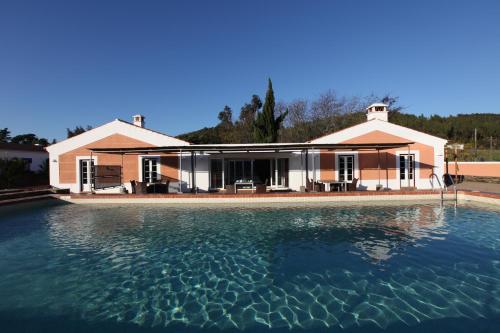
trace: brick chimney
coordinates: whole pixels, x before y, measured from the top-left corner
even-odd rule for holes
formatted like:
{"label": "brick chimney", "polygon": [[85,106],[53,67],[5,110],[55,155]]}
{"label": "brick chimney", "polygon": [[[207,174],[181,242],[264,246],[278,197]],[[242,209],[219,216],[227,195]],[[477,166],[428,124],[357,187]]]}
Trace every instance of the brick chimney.
{"label": "brick chimney", "polygon": [[133,124],[142,128],[144,128],[145,124],[145,117],[142,115],[134,115],[133,118]]}

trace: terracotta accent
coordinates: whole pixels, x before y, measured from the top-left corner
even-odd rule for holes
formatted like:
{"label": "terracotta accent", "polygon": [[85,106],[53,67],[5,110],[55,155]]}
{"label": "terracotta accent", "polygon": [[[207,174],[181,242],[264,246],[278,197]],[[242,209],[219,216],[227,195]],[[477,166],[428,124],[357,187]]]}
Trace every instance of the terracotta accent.
{"label": "terracotta accent", "polygon": [[409,140],[387,133],[380,131],[377,130],[370,132],[352,139],[340,143],[351,143],[355,144],[372,143],[405,143],[409,141]]}
{"label": "terracotta accent", "polygon": [[[458,162],[458,169],[456,173],[460,175],[471,176],[496,177],[500,177],[500,163],[476,162],[469,162],[465,163],[461,162]],[[448,168],[450,174],[455,174],[455,162],[449,162],[449,170]]]}
{"label": "terracotta accent", "polygon": [[321,150],[320,153],[320,179],[324,181],[330,180],[334,180],[335,178],[335,155],[333,151]]}
{"label": "terracotta accent", "polygon": [[[59,156],[59,169],[60,183],[64,184],[69,183],[76,183],[77,179],[76,174],[76,160],[77,156],[90,156],[91,151],[87,148],[130,148],[139,146],[144,147],[152,147],[153,145],[144,142],[119,134],[114,134],[102,139],[91,143],[74,150],[66,153]],[[161,155],[160,162],[160,171],[162,174],[162,179],[166,178],[178,180],[178,157],[174,154],[161,153],[156,155]],[[139,179],[139,160],[138,155],[123,155],[123,168],[122,181],[126,182]],[[92,153],[92,155],[97,157],[97,166],[121,167],[122,163],[122,156],[117,154]]]}
{"label": "terracotta accent", "polygon": [[[358,153],[358,160],[359,166],[354,166],[360,170],[360,180],[379,180],[378,157],[377,151],[363,151]],[[380,179],[382,184],[387,179],[397,179],[397,151],[408,151],[405,146],[400,148],[383,150],[380,151]],[[410,150],[415,151],[419,151],[419,157],[420,179],[428,179],[433,172],[434,162],[434,148],[420,143],[410,144]],[[354,143],[358,144],[367,143],[400,143],[409,142],[406,139],[380,131],[374,131],[363,135],[340,143]],[[321,151],[320,155],[321,179],[335,179],[335,156],[334,152]]]}

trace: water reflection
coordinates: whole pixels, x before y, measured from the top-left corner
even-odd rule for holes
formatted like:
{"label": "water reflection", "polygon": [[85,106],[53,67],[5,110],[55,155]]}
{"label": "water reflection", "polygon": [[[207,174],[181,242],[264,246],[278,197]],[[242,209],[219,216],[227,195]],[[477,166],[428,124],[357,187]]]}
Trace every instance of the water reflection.
{"label": "water reflection", "polygon": [[[398,323],[413,325],[427,320],[454,317],[478,318],[500,313],[500,268],[497,235],[500,227],[490,221],[498,221],[498,213],[476,211],[464,208],[456,214],[445,207],[430,205],[351,207],[335,205],[310,207],[212,208],[182,208],[154,206],[67,206],[46,211],[47,241],[40,234],[29,243],[22,239],[13,245],[21,251],[16,254],[5,252],[3,260],[20,262],[18,267],[0,265],[5,273],[0,288],[17,292],[5,294],[0,307],[15,304],[21,309],[34,308],[38,312],[75,314],[89,321],[117,321],[152,327],[182,324],[190,327],[227,329],[292,328],[312,329],[333,327],[344,328],[372,325],[382,328]],[[22,256],[35,253],[45,258],[44,265],[36,265],[33,258]],[[469,220],[480,216],[483,229],[473,228]],[[32,280],[22,279],[26,274],[32,276]]]}

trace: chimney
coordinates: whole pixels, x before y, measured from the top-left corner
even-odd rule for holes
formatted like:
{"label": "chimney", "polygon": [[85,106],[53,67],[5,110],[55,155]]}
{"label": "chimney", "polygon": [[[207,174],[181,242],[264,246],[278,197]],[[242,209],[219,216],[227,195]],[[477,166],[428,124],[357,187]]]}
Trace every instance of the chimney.
{"label": "chimney", "polygon": [[388,122],[388,111],[387,109],[388,105],[381,103],[375,103],[371,105],[366,109],[367,113],[367,121],[369,121],[375,119]]}
{"label": "chimney", "polygon": [[133,124],[136,126],[140,126],[138,127],[144,128],[145,124],[145,117],[142,115],[134,115],[133,118]]}

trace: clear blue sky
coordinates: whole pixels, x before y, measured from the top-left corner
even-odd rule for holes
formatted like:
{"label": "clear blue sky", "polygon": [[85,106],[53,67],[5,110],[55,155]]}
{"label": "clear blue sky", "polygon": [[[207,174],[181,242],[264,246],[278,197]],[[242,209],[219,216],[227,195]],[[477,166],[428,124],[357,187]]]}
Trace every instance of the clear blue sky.
{"label": "clear blue sky", "polygon": [[277,99],[287,101],[300,97],[311,99],[332,88],[342,95],[396,94],[409,113],[442,115],[475,112],[500,113],[500,1],[201,1],[28,1],[4,1],[0,3],[0,128],[9,127],[14,134],[32,132],[49,139],[66,137],[65,129],[77,125],[99,125],[116,118],[130,120],[133,114],[145,114],[148,127],[174,135],[216,124],[217,113],[227,104],[238,114],[241,106],[254,94],[264,95],[268,76],[272,78]]}

